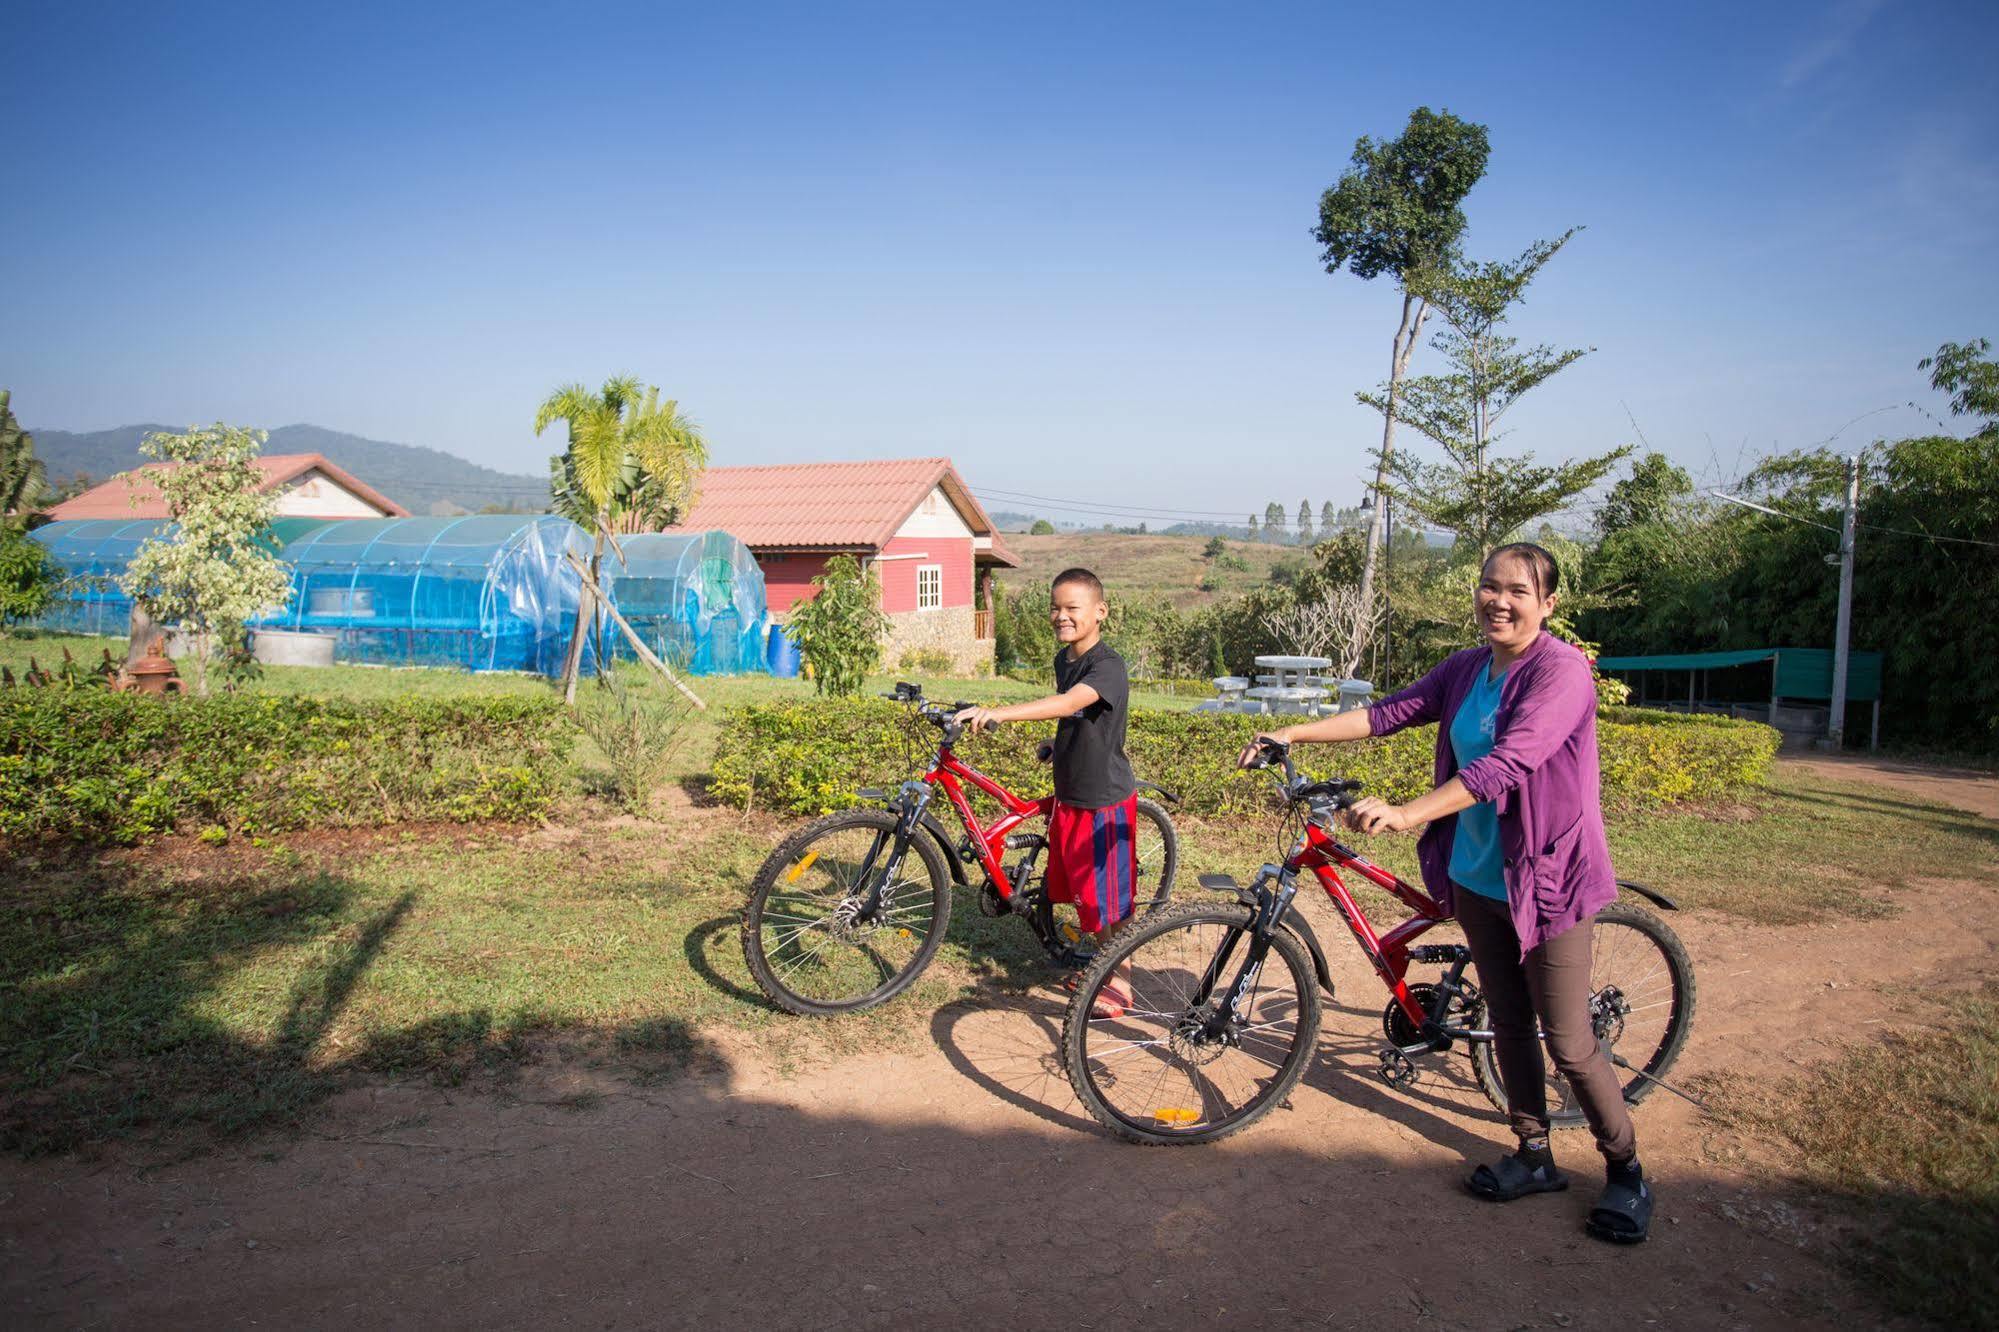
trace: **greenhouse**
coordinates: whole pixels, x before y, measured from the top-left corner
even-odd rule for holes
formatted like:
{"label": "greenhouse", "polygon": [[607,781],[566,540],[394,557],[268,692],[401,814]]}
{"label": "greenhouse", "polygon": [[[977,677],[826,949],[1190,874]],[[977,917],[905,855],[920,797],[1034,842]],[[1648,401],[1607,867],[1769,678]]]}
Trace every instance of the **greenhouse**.
{"label": "greenhouse", "polygon": [[[669,663],[698,676],[765,670],[763,647],[768,622],[763,575],[751,551],[730,533],[718,531],[649,533],[620,537],[615,551],[606,550],[602,563],[604,591],[653,652]],[[613,659],[633,656],[628,640],[612,626],[606,626],[606,644],[616,643]]]}
{"label": "greenhouse", "polygon": [[549,516],[481,515],[348,520],[329,523],[284,545],[283,558],[293,566],[292,595],[283,613],[259,619],[259,626],[334,636],[336,661],[360,664],[454,666],[475,670],[560,671],[581,582],[563,558],[564,551],[588,551],[581,531],[565,519]]}
{"label": "greenhouse", "polygon": [[[284,608],[252,626],[328,635],[338,662],[561,673],[583,581],[568,556],[587,563],[591,539],[571,521],[557,516],[476,515],[359,520],[277,519],[268,531],[271,542],[293,568],[292,593]],[[762,641],[768,624],[762,575],[749,549],[726,532],[627,535],[603,555],[605,590],[634,629],[657,655],[694,675],[764,669]],[[51,523],[32,533],[66,573],[59,599],[31,623],[53,631],[124,636],[132,605],[115,584],[144,540],[173,530],[157,520],[95,520]],[[600,616],[599,630],[586,645],[582,670],[594,674],[597,642],[615,659],[635,655],[608,616]]]}

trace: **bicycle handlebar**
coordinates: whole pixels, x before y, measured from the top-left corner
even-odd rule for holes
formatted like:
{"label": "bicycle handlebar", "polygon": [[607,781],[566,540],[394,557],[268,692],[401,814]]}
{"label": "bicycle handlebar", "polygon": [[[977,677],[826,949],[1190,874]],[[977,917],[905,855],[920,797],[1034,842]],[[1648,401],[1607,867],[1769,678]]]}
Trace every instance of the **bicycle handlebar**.
{"label": "bicycle handlebar", "polygon": [[1256,740],[1257,753],[1246,767],[1252,770],[1268,768],[1274,763],[1281,766],[1284,776],[1275,783],[1288,803],[1307,803],[1326,806],[1329,813],[1350,807],[1363,787],[1363,783],[1355,779],[1314,780],[1309,774],[1299,774],[1291,754],[1292,744],[1266,736]]}

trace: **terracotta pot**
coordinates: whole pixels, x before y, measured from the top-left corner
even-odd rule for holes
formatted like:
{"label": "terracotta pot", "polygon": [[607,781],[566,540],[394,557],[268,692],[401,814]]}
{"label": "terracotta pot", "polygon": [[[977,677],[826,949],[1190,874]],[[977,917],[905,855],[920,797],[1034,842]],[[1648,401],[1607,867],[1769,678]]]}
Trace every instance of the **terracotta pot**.
{"label": "terracotta pot", "polygon": [[175,664],[165,653],[164,638],[155,637],[150,644],[147,655],[127,663],[119,687],[124,690],[160,695],[185,691],[185,682],[179,678]]}

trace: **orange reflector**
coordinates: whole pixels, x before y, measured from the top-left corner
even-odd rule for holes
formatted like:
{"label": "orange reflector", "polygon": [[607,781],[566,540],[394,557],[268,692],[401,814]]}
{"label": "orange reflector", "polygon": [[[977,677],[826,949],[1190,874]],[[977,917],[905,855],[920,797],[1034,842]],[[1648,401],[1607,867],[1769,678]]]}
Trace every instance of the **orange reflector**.
{"label": "orange reflector", "polygon": [[1198,1111],[1190,1108],[1174,1107],[1167,1107],[1154,1110],[1155,1123],[1165,1126],[1183,1126],[1197,1122],[1200,1116]]}
{"label": "orange reflector", "polygon": [[1081,938],[1081,931],[1075,926],[1065,922],[1061,927],[1063,935],[1071,942],[1078,942]]}
{"label": "orange reflector", "polygon": [[900,928],[896,931],[899,938],[907,938],[912,937],[910,931],[906,928]]}
{"label": "orange reflector", "polygon": [[796,882],[799,878],[819,856],[820,852],[816,850],[810,852],[789,870],[785,877],[786,882]]}

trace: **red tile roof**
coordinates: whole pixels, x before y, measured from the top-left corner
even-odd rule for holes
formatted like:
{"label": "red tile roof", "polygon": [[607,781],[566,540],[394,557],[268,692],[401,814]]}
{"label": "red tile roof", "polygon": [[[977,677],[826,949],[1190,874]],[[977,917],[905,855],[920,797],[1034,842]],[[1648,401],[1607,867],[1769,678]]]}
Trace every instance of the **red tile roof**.
{"label": "red tile roof", "polygon": [[695,505],[680,525],[686,529],[725,529],[756,550],[881,550],[933,488],[940,487],[976,536],[992,538],[992,548],[978,555],[1015,567],[1019,560],[1003,547],[990,519],[946,457],[852,462],[711,468],[703,472]]}
{"label": "red tile roof", "polygon": [[[146,478],[172,463],[152,463],[119,475],[49,510],[51,518],[58,520],[112,518],[165,518],[169,516],[163,496]],[[277,489],[315,469],[389,517],[407,517],[408,511],[317,453],[262,456],[252,463],[264,477],[258,489],[268,492]]]}

